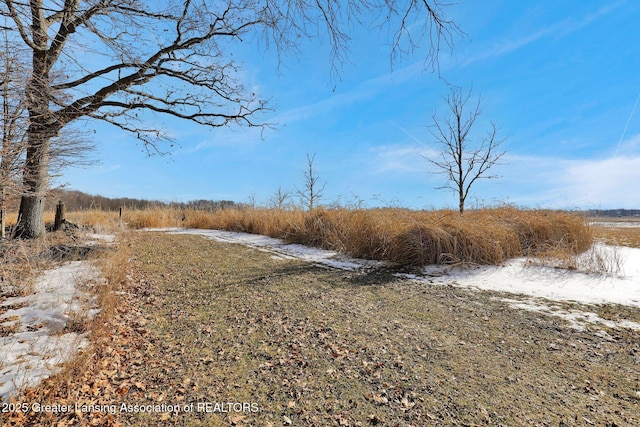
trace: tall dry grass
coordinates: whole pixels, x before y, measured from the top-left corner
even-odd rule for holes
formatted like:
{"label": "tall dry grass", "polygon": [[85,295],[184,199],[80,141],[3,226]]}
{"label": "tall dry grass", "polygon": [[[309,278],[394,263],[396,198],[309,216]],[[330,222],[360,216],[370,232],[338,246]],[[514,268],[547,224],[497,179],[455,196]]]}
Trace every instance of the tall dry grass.
{"label": "tall dry grass", "polygon": [[575,255],[588,249],[593,243],[593,231],[582,217],[564,212],[544,210],[523,210],[511,207],[502,207],[467,211],[463,216],[452,210],[422,211],[395,208],[363,209],[317,209],[313,211],[265,209],[225,209],[214,211],[163,209],[125,212],[122,221],[132,228],[177,227],[224,230],[260,234],[282,239],[290,243],[296,243],[334,250],[359,258],[390,261],[403,265],[418,266],[432,264],[472,263],[483,264],[499,264],[510,258],[521,256]]}
{"label": "tall dry grass", "polygon": [[0,239],[0,296],[25,296],[31,293],[34,278],[44,270],[51,267],[53,261],[49,251],[51,247],[61,245],[71,245],[76,244],[71,237],[59,232],[60,233],[48,233],[38,239],[25,240],[9,239]]}

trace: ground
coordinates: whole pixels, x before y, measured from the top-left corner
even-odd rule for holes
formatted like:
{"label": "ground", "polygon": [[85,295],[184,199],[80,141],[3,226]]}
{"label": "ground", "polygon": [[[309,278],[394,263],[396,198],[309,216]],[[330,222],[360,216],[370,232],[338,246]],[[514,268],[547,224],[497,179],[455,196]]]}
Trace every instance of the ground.
{"label": "ground", "polygon": [[[408,271],[384,267],[345,271],[278,255],[242,245],[226,243],[195,236],[145,232],[122,235],[120,242],[130,255],[122,297],[108,329],[94,344],[98,352],[77,367],[79,372],[49,394],[27,393],[22,399],[81,406],[70,413],[13,414],[12,422],[48,425],[55,422],[93,422],[104,425],[253,425],[257,426],[308,425],[368,426],[493,425],[619,425],[640,425],[640,336],[638,330],[587,323],[577,325],[559,316],[517,308],[514,302],[530,300],[526,297],[502,292],[476,290],[403,278]],[[640,318],[637,307],[609,305],[597,306],[562,302],[563,309],[596,312],[603,318]]]}

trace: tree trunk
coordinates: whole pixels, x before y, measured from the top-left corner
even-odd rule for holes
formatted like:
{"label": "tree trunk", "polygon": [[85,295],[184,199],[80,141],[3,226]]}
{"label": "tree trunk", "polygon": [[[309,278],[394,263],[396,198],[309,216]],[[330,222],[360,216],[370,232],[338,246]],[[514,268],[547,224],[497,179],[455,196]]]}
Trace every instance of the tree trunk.
{"label": "tree trunk", "polygon": [[16,237],[21,238],[36,238],[45,234],[44,213],[44,200],[48,185],[49,146],[50,140],[49,136],[30,127],[29,131],[29,144],[26,158],[23,178],[24,184],[24,192],[21,198],[19,214],[19,221],[16,230]]}
{"label": "tree trunk", "polygon": [[31,2],[31,15],[32,21],[33,42],[38,48],[33,50],[31,76],[26,86],[25,91],[29,116],[29,125],[27,131],[27,149],[23,174],[24,191],[21,200],[16,236],[20,238],[36,238],[45,234],[44,215],[44,198],[48,188],[49,176],[50,142],[62,127],[53,116],[50,110],[50,104],[52,99],[49,74],[51,65],[48,58],[48,38],[47,33],[48,23],[44,16],[43,8],[41,2]]}
{"label": "tree trunk", "polygon": [[0,199],[1,197],[0,204],[0,238],[4,238],[6,237],[5,228],[6,221],[5,198],[5,192],[4,181],[1,185],[2,187],[0,191]]}
{"label": "tree trunk", "polygon": [[54,231],[58,231],[63,228],[62,227],[66,220],[65,217],[65,205],[63,202],[59,201],[57,206],[56,207],[55,219],[54,224]]}
{"label": "tree trunk", "polygon": [[44,195],[23,195],[21,199],[19,215],[19,222],[16,231],[16,237],[21,238],[36,238],[41,236],[45,233],[44,216]]}

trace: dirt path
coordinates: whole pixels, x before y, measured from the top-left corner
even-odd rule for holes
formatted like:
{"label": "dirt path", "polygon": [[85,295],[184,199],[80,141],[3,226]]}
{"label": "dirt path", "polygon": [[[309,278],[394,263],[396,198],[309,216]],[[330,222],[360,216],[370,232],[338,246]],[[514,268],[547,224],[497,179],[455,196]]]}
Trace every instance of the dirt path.
{"label": "dirt path", "polygon": [[83,376],[69,382],[66,397],[50,397],[50,402],[83,403],[94,412],[28,415],[30,422],[92,420],[101,425],[175,425],[336,426],[525,425],[555,426],[562,425],[640,425],[640,333],[591,327],[579,332],[559,318],[511,308],[499,299],[517,296],[466,290],[450,286],[429,286],[395,278],[390,271],[349,272],[319,268],[303,261],[276,259],[270,254],[238,245],[221,243],[197,237],[135,232],[126,243],[135,255],[129,266],[129,282],[111,334],[96,345],[100,351],[83,369]]}

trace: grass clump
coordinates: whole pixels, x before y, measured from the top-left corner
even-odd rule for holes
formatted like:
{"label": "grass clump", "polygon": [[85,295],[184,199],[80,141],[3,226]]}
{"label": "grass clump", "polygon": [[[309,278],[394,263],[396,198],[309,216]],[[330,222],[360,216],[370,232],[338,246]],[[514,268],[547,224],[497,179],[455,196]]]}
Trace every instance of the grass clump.
{"label": "grass clump", "polygon": [[282,239],[290,243],[295,243],[339,251],[354,257],[377,260],[386,260],[403,265],[419,266],[431,264],[454,264],[458,263],[499,264],[510,258],[520,256],[550,256],[571,257],[588,249],[593,243],[593,232],[583,218],[569,213],[545,210],[523,210],[509,207],[472,210],[463,215],[451,210],[417,211],[395,208],[361,209],[350,210],[342,208],[307,211],[297,210],[236,208],[211,211],[160,209],[128,212],[125,216],[127,224],[132,228],[175,227],[214,229],[260,234]]}

